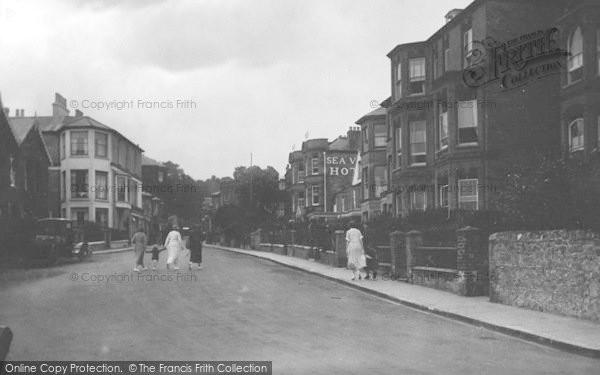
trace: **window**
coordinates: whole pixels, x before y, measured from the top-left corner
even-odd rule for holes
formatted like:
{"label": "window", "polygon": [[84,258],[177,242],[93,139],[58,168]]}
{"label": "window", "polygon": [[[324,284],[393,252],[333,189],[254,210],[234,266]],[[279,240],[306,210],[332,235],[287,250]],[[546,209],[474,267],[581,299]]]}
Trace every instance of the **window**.
{"label": "window", "polygon": [[66,132],[64,132],[61,134],[60,147],[60,156],[61,160],[65,158],[66,156]]}
{"label": "window", "polygon": [[117,200],[120,202],[126,202],[127,196],[127,178],[124,176],[117,176]]}
{"label": "window", "polygon": [[9,159],[9,166],[10,170],[9,171],[10,187],[13,187],[13,189],[16,185],[16,167],[15,169],[16,160],[15,158],[11,156]]}
{"label": "window", "polygon": [[581,29],[578,27],[570,36],[568,42],[568,50],[569,54],[568,61],[568,83],[570,84],[582,79],[583,73],[583,39]]}
{"label": "window", "polygon": [[386,171],[386,167],[384,166],[376,166],[374,169],[374,181],[375,189],[374,194],[375,192],[375,198],[379,198],[387,189]]}
{"label": "window", "polygon": [[63,201],[63,203],[66,199],[66,172],[64,171],[62,171],[61,176],[61,201]]}
{"label": "window", "polygon": [[387,132],[386,125],[382,124],[379,124],[374,126],[374,146],[377,147],[386,147],[387,143]]}
{"label": "window", "polygon": [[399,191],[395,194],[396,208],[396,214],[397,216],[401,216],[402,214],[403,206],[402,195],[400,191]]}
{"label": "window", "polygon": [[305,170],[304,163],[302,162],[298,164],[298,182],[300,183],[304,181],[305,175]]}
{"label": "window", "polygon": [[364,126],[362,129],[363,148],[363,152],[367,151],[369,148],[369,147],[368,126]]}
{"label": "window", "polygon": [[158,176],[157,178],[159,183],[163,183],[164,179],[164,172],[162,171],[158,171]]}
{"label": "window", "polygon": [[363,195],[363,199],[369,199],[370,186],[369,183],[369,168],[367,167],[363,167],[362,172],[362,177]]}
{"label": "window", "polygon": [[463,40],[464,62],[464,67],[467,67],[471,65],[471,61],[473,46],[473,35],[472,28],[469,28],[468,30],[464,32],[463,36]]}
{"label": "window", "polygon": [[96,171],[95,176],[95,198],[101,200],[108,200],[108,173],[104,172]]}
{"label": "window", "polygon": [[311,187],[312,199],[312,206],[319,205],[319,190],[320,192],[319,186],[312,185],[314,186]]}
{"label": "window", "polygon": [[571,152],[573,152],[584,149],[584,122],[582,118],[578,118],[569,124],[569,148]]}
{"label": "window", "polygon": [[83,156],[88,155],[88,131],[70,131],[71,147],[71,156]]}
{"label": "window", "polygon": [[415,190],[410,192],[410,198],[411,210],[425,211],[426,207],[426,191],[422,190]]}
{"label": "window", "polygon": [[410,131],[410,155],[411,165],[418,165],[426,163],[426,121],[414,121],[409,123]]}
{"label": "window", "polygon": [[449,190],[449,186],[447,185],[443,185],[439,187],[439,206],[442,208],[448,208],[449,204],[448,197]]}
{"label": "window", "polygon": [[448,145],[448,112],[444,112],[439,115],[438,130],[439,143],[438,144],[438,150],[442,150],[447,149]]}
{"label": "window", "polygon": [[401,128],[399,125],[396,129],[396,156],[397,154],[396,163],[396,167],[399,168],[402,166],[402,133]]}
{"label": "window", "polygon": [[89,220],[89,212],[88,208],[72,208],[71,211],[71,219],[76,221],[78,224],[82,224],[87,221]]}
{"label": "window", "polygon": [[458,115],[458,139],[459,145],[469,145],[478,143],[477,124],[478,126],[477,109],[477,100],[472,100],[468,101],[463,101],[459,102]]}
{"label": "window", "polygon": [[597,61],[598,75],[600,75],[600,29],[598,29],[596,33],[597,49]]}
{"label": "window", "polygon": [[130,185],[129,188],[129,201],[132,206],[139,207],[138,202],[138,183],[132,180]]}
{"label": "window", "polygon": [[446,72],[450,71],[450,48],[446,48],[444,52],[444,71]]}
{"label": "window", "polygon": [[425,92],[426,65],[425,58],[415,58],[409,60],[409,92],[411,95],[424,94]]}
{"label": "window", "polygon": [[108,209],[106,208],[96,208],[95,211],[95,222],[100,225],[104,227],[108,227]]}
{"label": "window", "polygon": [[95,132],[95,156],[98,157],[103,157],[103,158],[107,157],[108,153],[108,137],[107,133]]}
{"label": "window", "polygon": [[305,198],[305,193],[306,192],[302,191],[298,193],[298,206],[300,206],[301,207],[306,205]]}
{"label": "window", "polygon": [[71,198],[88,198],[88,170],[71,170]]}
{"label": "window", "polygon": [[356,209],[358,206],[356,190],[353,189],[352,192],[352,209]]}
{"label": "window", "polygon": [[402,96],[402,64],[403,63],[399,62],[396,67],[395,88],[395,98],[396,100],[401,98]]}
{"label": "window", "polygon": [[459,209],[472,210],[478,210],[478,179],[462,179],[458,181],[458,203]]}
{"label": "window", "polygon": [[319,158],[317,157],[313,157],[311,162],[312,164],[312,174],[314,175],[319,174]]}

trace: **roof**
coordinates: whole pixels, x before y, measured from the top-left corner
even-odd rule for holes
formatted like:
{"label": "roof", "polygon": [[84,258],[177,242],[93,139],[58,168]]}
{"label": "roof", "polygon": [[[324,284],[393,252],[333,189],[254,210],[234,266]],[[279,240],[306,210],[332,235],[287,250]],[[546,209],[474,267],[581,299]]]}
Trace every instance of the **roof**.
{"label": "roof", "polygon": [[164,167],[164,164],[161,162],[159,162],[143,154],[142,157],[142,166],[153,166]]}
{"label": "roof", "polygon": [[23,142],[29,132],[35,123],[35,118],[9,118],[8,122],[11,128],[16,140],[19,145]]}
{"label": "roof", "polygon": [[343,136],[339,136],[329,144],[329,151],[352,151],[350,148],[350,143],[348,137]]}
{"label": "roof", "polygon": [[358,120],[355,123],[360,125],[362,123],[368,119],[374,117],[385,117],[387,112],[385,108],[384,107],[380,107],[376,109],[363,116]]}

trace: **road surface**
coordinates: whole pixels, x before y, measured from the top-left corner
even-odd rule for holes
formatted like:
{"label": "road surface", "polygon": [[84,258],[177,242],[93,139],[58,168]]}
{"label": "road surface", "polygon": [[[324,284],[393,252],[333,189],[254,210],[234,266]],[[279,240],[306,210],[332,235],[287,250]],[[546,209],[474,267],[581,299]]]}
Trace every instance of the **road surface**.
{"label": "road surface", "polygon": [[256,258],[215,249],[204,249],[205,269],[198,271],[164,271],[164,251],[159,272],[148,271],[139,276],[132,272],[133,254],[127,253],[94,256],[90,263],[66,263],[52,268],[24,271],[1,271],[0,276],[0,324],[9,325],[15,334],[8,360],[272,360],[274,374],[559,374],[600,374],[600,361],[541,346],[389,302],[328,280]]}

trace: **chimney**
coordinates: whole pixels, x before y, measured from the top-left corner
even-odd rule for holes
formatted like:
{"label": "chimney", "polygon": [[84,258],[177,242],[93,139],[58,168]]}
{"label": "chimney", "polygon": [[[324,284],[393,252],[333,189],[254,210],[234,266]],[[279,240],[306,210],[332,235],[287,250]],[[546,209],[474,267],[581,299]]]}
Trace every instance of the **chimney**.
{"label": "chimney", "polygon": [[358,150],[360,145],[360,140],[361,132],[359,127],[357,127],[351,126],[348,131],[347,134],[348,139],[349,143],[349,148],[352,150]]}
{"label": "chimney", "polygon": [[81,110],[77,109],[75,111],[75,117],[83,117],[83,112]]}
{"label": "chimney", "polygon": [[69,115],[69,111],[67,108],[66,103],[66,99],[58,93],[55,93],[55,102],[52,104],[53,108],[53,121],[56,122],[61,122],[65,117]]}
{"label": "chimney", "polygon": [[455,8],[457,9],[453,9],[450,11],[445,15],[445,20],[447,24],[449,22],[458,15],[463,9],[459,9]]}

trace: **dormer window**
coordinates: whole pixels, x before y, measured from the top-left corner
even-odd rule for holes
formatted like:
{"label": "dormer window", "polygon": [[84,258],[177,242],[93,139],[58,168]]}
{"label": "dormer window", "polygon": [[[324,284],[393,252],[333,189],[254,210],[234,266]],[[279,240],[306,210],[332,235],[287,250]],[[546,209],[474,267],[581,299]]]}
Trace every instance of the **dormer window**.
{"label": "dormer window", "polygon": [[583,39],[581,29],[580,27],[577,27],[570,36],[568,42],[568,50],[569,54],[568,63],[568,71],[567,78],[568,84],[576,82],[583,78]]}
{"label": "dormer window", "polygon": [[409,95],[415,95],[424,94],[425,92],[426,66],[426,62],[425,58],[414,58],[409,60]]}

